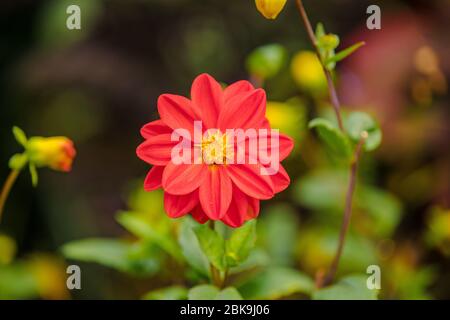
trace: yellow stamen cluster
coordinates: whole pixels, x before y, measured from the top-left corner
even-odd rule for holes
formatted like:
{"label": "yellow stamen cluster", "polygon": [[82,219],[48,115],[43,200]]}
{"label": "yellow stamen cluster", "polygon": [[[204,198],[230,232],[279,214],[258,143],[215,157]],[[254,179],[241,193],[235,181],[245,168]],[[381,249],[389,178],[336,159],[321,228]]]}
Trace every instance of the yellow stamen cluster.
{"label": "yellow stamen cluster", "polygon": [[232,147],[229,143],[229,139],[227,135],[220,132],[220,130],[216,130],[213,132],[207,132],[203,138],[201,144],[201,151],[204,162],[209,165],[218,164],[226,164],[228,160],[232,157],[234,153]]}

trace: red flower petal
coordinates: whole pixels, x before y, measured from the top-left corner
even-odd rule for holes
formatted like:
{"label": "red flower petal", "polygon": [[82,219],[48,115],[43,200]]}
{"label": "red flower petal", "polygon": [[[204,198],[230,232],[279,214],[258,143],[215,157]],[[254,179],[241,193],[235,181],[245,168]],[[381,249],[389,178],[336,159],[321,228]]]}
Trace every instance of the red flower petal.
{"label": "red flower petal", "polygon": [[290,178],[283,166],[280,164],[279,166],[279,170],[277,174],[271,176],[275,191],[275,193],[278,193],[284,190],[289,186],[290,182]]}
{"label": "red flower petal", "polygon": [[182,96],[167,94],[162,94],[158,99],[158,111],[160,115],[162,121],[167,124],[170,128],[175,129],[184,129],[189,130],[192,136],[193,132],[194,122],[196,119],[194,112],[192,108],[192,104],[190,100]]}
{"label": "red flower petal", "polygon": [[194,207],[198,204],[198,192],[197,190],[193,192],[185,195],[173,195],[166,192],[164,194],[164,207],[166,212],[170,218],[178,218],[183,216],[192,211]]}
{"label": "red flower petal", "polygon": [[247,196],[235,186],[233,188],[233,197],[229,207],[225,215],[221,221],[231,227],[236,228],[241,226],[244,222],[247,214],[248,208],[248,203]]}
{"label": "red flower petal", "polygon": [[152,191],[157,189],[161,187],[162,175],[164,170],[164,166],[153,166],[149,172],[148,173],[144,181],[144,190],[147,191]]}
{"label": "red flower petal", "polygon": [[226,105],[222,109],[218,121],[218,128],[224,131],[227,129],[246,129],[250,128],[257,129],[263,122],[265,116],[266,106],[266,96],[263,89],[258,89],[253,91],[237,95],[233,98],[227,101]]}
{"label": "red flower petal", "polygon": [[260,210],[260,202],[258,199],[252,198],[247,196],[248,204],[247,213],[245,219],[247,221],[258,217]]}
{"label": "red flower petal", "polygon": [[255,90],[254,89],[253,85],[249,82],[245,80],[241,80],[230,85],[224,90],[224,103],[227,103],[227,101],[235,97],[236,95],[244,93],[251,91]]}
{"label": "red flower petal", "polygon": [[193,210],[191,214],[194,219],[201,224],[202,224],[206,223],[209,219],[207,215],[203,212],[203,210],[200,205],[197,205]]}
{"label": "red flower petal", "polygon": [[173,129],[172,129],[165,124],[162,120],[157,120],[146,124],[141,128],[141,135],[145,138],[149,138],[156,135],[164,134],[168,134],[172,133]]}
{"label": "red flower petal", "polygon": [[199,164],[182,164],[176,165],[170,161],[165,168],[163,173],[162,182],[163,189],[167,192],[174,195],[182,195],[187,194],[197,189],[201,184],[206,176],[206,172],[207,168],[203,165]]}
{"label": "red flower petal", "polygon": [[144,161],[151,164],[156,165],[163,166],[167,164],[171,159],[171,151],[174,146],[179,142],[175,141],[171,141],[171,134],[160,134],[162,135],[153,136],[149,138],[139,146],[136,151],[138,157]]}
{"label": "red flower petal", "polygon": [[232,197],[232,184],[230,178],[222,166],[210,166],[207,170],[207,175],[203,182],[199,188],[199,194],[200,202],[204,211],[209,218],[213,220],[218,220],[222,218],[228,210]]}
{"label": "red flower petal", "polygon": [[[281,133],[278,134],[279,139],[278,151],[279,155],[278,156],[280,162],[287,158],[293,149],[294,145],[293,139],[286,135]],[[272,152],[278,152],[272,148],[271,143],[271,132],[269,128],[266,134],[259,134],[255,138],[259,140],[262,139],[267,139],[265,145],[258,143],[258,149],[259,155],[265,154],[270,157],[272,154]],[[253,153],[251,155],[248,146],[246,149],[246,154],[255,157]],[[247,139],[250,141],[252,139]]]}
{"label": "red flower petal", "polygon": [[280,133],[279,136],[279,146],[280,158],[279,160],[281,161],[288,157],[291,152],[292,151],[294,146],[294,142],[293,139],[286,135]]}
{"label": "red flower petal", "polygon": [[205,129],[212,128],[216,128],[217,119],[223,104],[223,94],[221,86],[214,78],[207,74],[201,74],[193,82],[191,90],[191,97],[195,114],[201,117]]}
{"label": "red flower petal", "polygon": [[258,199],[269,199],[273,197],[274,193],[274,188],[273,183],[270,176],[264,176],[260,174],[261,164],[247,164],[245,165],[227,165],[226,169],[231,179],[236,186],[243,192],[249,196]]}

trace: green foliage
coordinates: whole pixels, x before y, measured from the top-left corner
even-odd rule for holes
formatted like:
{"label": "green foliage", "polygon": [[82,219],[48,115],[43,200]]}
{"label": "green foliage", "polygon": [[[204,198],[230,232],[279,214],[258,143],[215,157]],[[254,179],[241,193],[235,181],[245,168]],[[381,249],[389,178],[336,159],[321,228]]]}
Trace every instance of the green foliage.
{"label": "green foliage", "polygon": [[403,208],[399,199],[390,193],[378,188],[366,185],[363,185],[359,187],[355,196],[355,206],[358,211],[362,211],[370,219],[367,223],[367,234],[382,237],[390,236],[395,230],[401,219]]}
{"label": "green foliage", "polygon": [[29,165],[29,169],[31,177],[33,187],[37,187],[38,183],[38,173],[36,167],[33,163],[30,163]]}
{"label": "green foliage", "polygon": [[191,217],[184,218],[180,228],[179,236],[178,237],[178,241],[181,247],[182,253],[187,263],[195,270],[201,274],[205,276],[209,276],[209,264],[208,259],[201,249],[199,241],[193,229],[197,224]]}
{"label": "green foliage", "polygon": [[311,278],[304,274],[295,270],[281,267],[272,267],[260,273],[238,287],[239,290],[245,299],[276,299],[298,293],[310,294],[314,287],[314,283]]}
{"label": "green foliage", "polygon": [[0,265],[0,299],[30,299],[38,297],[39,294],[38,289],[38,285],[36,279],[30,271],[30,269],[25,263],[17,262],[12,264],[4,266]]}
{"label": "green foliage", "polygon": [[243,300],[242,296],[241,295],[237,290],[236,288],[232,287],[227,287],[219,292],[216,296],[215,299],[218,300]]}
{"label": "green foliage", "polygon": [[294,199],[300,204],[310,209],[320,211],[341,211],[344,205],[343,200],[345,196],[347,181],[348,183],[348,174],[342,170],[323,169],[319,170],[315,170],[310,172],[297,181],[292,189],[294,195]]}
{"label": "green foliage", "polygon": [[353,53],[365,44],[364,42],[359,42],[337,53],[335,51],[338,46],[339,46],[340,40],[338,36],[334,34],[326,34],[325,29],[322,23],[319,23],[316,28],[315,36],[317,40],[316,44],[319,51],[322,62],[326,69],[330,71],[334,70],[336,63],[344,59]]}
{"label": "green foliage", "polygon": [[225,254],[225,242],[223,238],[214,230],[213,230],[206,225],[199,225],[193,228],[199,242],[201,248],[210,262],[214,266],[221,271],[225,271],[226,267]]}
{"label": "green foliage", "polygon": [[138,215],[128,212],[122,212],[118,214],[116,219],[122,226],[139,238],[149,241],[157,245],[162,249],[172,256],[175,260],[182,262],[183,260],[182,255],[176,241],[169,233],[165,232],[158,232],[153,226]]}
{"label": "green foliage", "polygon": [[313,299],[318,300],[377,300],[378,291],[368,289],[366,284],[367,276],[363,275],[351,275],[353,276],[348,276],[339,281],[337,284],[318,290],[313,293]]}
{"label": "green foliage", "polygon": [[287,55],[286,51],[284,47],[278,44],[270,44],[258,48],[253,51],[248,57],[246,63],[247,69],[250,74],[263,80],[270,78],[276,75],[282,69],[286,62]]}
{"label": "green foliage", "polygon": [[256,238],[256,220],[246,222],[244,226],[235,229],[232,233],[229,239],[227,240],[225,245],[226,249],[226,262],[228,267],[233,267],[238,265],[247,259],[249,255],[255,244]]}
{"label": "green foliage", "polygon": [[267,251],[270,257],[270,262],[272,265],[285,266],[293,265],[295,247],[299,225],[298,217],[295,211],[289,204],[280,204],[274,205],[263,211],[259,222],[258,223],[258,240]]}
{"label": "green foliage", "polygon": [[355,143],[359,141],[363,132],[367,132],[368,136],[365,142],[364,149],[367,151],[372,151],[376,149],[381,143],[382,137],[382,133],[379,126],[376,122],[371,116],[364,112],[352,112],[346,117],[345,122],[345,127],[347,131],[349,136]]}
{"label": "green foliage", "polygon": [[234,287],[229,287],[221,290],[214,286],[210,285],[198,285],[189,290],[188,297],[189,300],[242,300],[242,298],[238,291]]}
{"label": "green foliage", "polygon": [[[302,205],[316,212],[316,218],[320,218],[322,214],[325,221],[334,218],[340,221],[345,199],[346,187],[348,183],[348,174],[342,170],[321,169],[313,171],[306,175],[296,183],[292,189],[294,194],[294,198]],[[354,213],[353,218],[355,221],[364,220],[367,225],[367,234],[370,235],[382,236],[382,237],[391,235],[400,221],[403,209],[400,200],[394,195],[379,188],[360,182],[356,190],[354,197]]]}
{"label": "green foliage", "polygon": [[348,160],[350,159],[352,154],[352,150],[350,142],[347,136],[329,120],[321,118],[317,118],[312,120],[309,124],[309,128],[313,128],[317,130],[319,137],[323,142],[329,151],[333,154],[343,159]]}
{"label": "green foliage", "polygon": [[[321,224],[304,225],[297,241],[297,257],[304,270],[311,273],[315,273],[319,269],[330,265],[336,253],[338,234],[339,221],[335,220],[332,227],[326,227]],[[339,273],[343,274],[351,272],[365,272],[368,265],[379,263],[376,250],[371,242],[366,238],[355,233],[348,233],[339,266]],[[323,221],[330,223],[332,222],[324,216]]]}
{"label": "green foliage", "polygon": [[9,168],[13,170],[20,170],[27,164],[28,160],[28,158],[26,154],[16,154],[12,156],[9,161]]}
{"label": "green foliage", "polygon": [[365,45],[365,42],[359,42],[341,51],[333,56],[330,57],[325,61],[326,65],[332,65],[344,59],[353,53],[361,47]]}
{"label": "green foliage", "polygon": [[17,142],[23,146],[24,147],[26,147],[27,143],[27,139],[26,135],[22,129],[16,126],[14,126],[12,130],[14,136]]}
{"label": "green foliage", "polygon": [[186,300],[188,296],[188,289],[182,286],[171,286],[169,287],[163,288],[148,292],[148,293],[144,295],[142,299],[147,300]]}
{"label": "green foliage", "polygon": [[71,242],[62,246],[62,251],[66,258],[88,262],[93,262],[116,269],[120,271],[138,275],[145,275],[152,274],[158,270],[158,263],[156,259],[149,257],[149,253],[141,254],[137,254],[139,251],[137,246],[127,242],[114,239],[110,239],[90,238]]}

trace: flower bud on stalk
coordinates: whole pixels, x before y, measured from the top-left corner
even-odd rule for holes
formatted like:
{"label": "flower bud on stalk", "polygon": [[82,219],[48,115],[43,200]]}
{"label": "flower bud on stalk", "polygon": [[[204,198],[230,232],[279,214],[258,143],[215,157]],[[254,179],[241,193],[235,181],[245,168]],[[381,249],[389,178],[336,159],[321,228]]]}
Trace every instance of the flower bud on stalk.
{"label": "flower bud on stalk", "polygon": [[255,0],[256,6],[258,10],[265,18],[270,19],[276,19],[279,14],[283,9],[287,1],[288,0]]}
{"label": "flower bud on stalk", "polygon": [[48,167],[54,170],[67,172],[71,170],[73,160],[76,154],[76,152],[72,141],[65,137],[51,137],[47,138],[41,137],[31,137],[27,144],[27,152],[29,157],[29,161],[33,163],[38,167]]}

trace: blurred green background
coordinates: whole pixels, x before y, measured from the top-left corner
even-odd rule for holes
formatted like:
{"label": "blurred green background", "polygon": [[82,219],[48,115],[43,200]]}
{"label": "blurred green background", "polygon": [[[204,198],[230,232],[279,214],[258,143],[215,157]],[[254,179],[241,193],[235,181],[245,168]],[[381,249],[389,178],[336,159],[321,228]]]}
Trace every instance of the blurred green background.
{"label": "blurred green background", "polygon": [[[188,94],[192,80],[200,73],[206,72],[226,83],[249,78],[247,57],[258,47],[276,43],[283,49],[282,70],[263,83],[269,97],[269,117],[273,125],[296,139],[295,152],[285,163],[292,180],[291,186],[274,199],[263,203],[259,229],[258,244],[269,258],[263,262],[296,268],[312,276],[330,263],[337,241],[347,177],[345,167],[327,154],[306,127],[309,118],[330,113],[323,81],[308,54],[298,52],[312,49],[291,0],[276,21],[268,21],[257,12],[253,1],[187,0],[17,0],[1,2],[0,10],[0,180],[6,179],[8,158],[20,149],[11,135],[12,125],[19,125],[30,135],[64,135],[73,139],[78,152],[72,172],[65,175],[42,169],[39,188],[32,189],[28,173],[21,175],[8,201],[0,230],[0,298],[140,298],[146,291],[179,282],[165,263],[146,261],[142,266],[145,277],[122,272],[127,267],[102,261],[114,269],[87,262],[74,262],[81,265],[83,290],[68,292],[65,288],[65,263],[59,248],[70,241],[92,237],[131,237],[113,218],[119,210],[136,211],[165,218],[158,195],[142,193],[140,184],[148,167],[134,155],[140,140],[139,129],[143,124],[157,118],[156,99],[162,93]],[[363,272],[370,263],[382,266],[382,299],[450,298],[450,170],[448,76],[450,72],[449,2],[444,0],[384,1],[348,0],[310,1],[305,2],[312,22],[324,22],[328,31],[340,34],[343,48],[362,39],[368,44],[337,67],[338,90],[346,110],[361,109],[373,114],[380,122],[384,136],[381,148],[363,157],[351,229],[339,273]],[[366,7],[376,3],[382,8],[382,30],[369,31],[366,27]],[[79,4],[82,11],[82,30],[66,30],[66,10],[68,4]]]}

